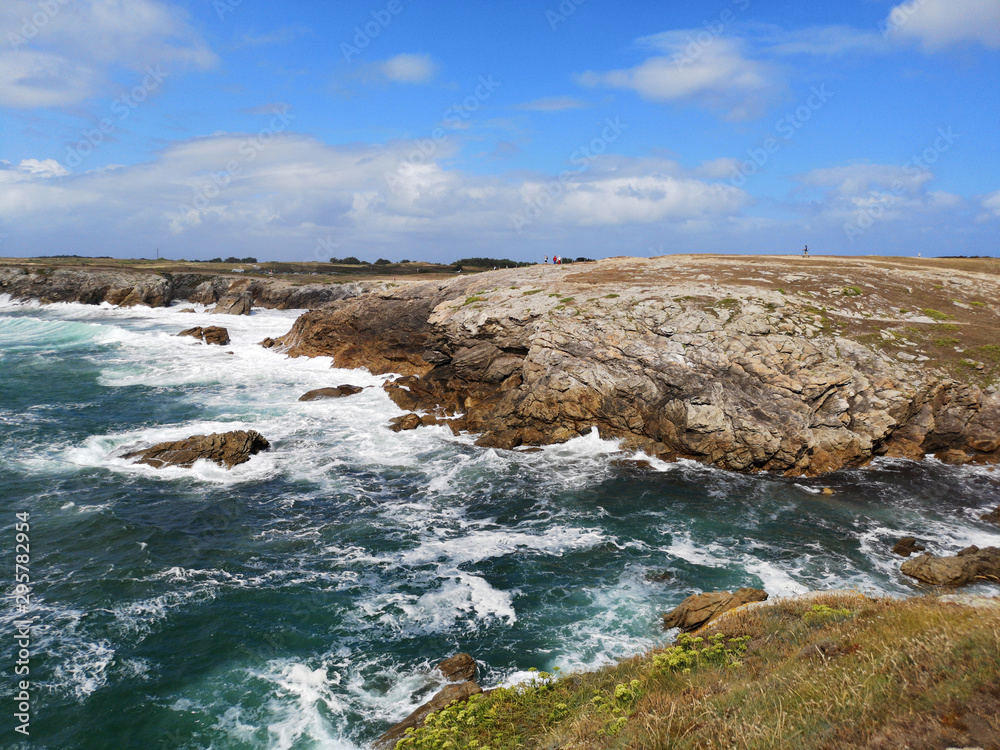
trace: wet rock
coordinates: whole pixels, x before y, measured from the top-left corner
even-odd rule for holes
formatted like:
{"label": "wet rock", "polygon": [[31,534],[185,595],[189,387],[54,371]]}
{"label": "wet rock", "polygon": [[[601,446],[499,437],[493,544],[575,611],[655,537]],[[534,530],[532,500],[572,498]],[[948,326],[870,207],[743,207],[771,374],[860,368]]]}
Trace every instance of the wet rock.
{"label": "wet rock", "polygon": [[418,414],[410,413],[390,420],[390,429],[395,432],[413,430],[422,425],[422,419]]}
{"label": "wet rock", "polygon": [[471,680],[475,678],[477,670],[477,664],[474,658],[469,654],[463,652],[444,660],[437,665],[437,669],[442,673],[449,682],[459,682]]}
{"label": "wet rock", "polygon": [[482,693],[480,686],[471,679],[475,676],[477,666],[475,660],[469,654],[462,653],[441,662],[436,668],[452,683],[445,686],[428,701],[400,722],[394,725],[373,742],[373,747],[382,750],[391,750],[404,735],[407,729],[416,729],[423,725],[429,715],[457,701],[464,701],[477,694]]}
{"label": "wet rock", "polygon": [[955,449],[949,449],[935,453],[935,458],[946,464],[959,466],[969,464],[973,459],[963,451]]}
{"label": "wet rock", "polygon": [[216,306],[212,311],[212,314],[250,315],[253,304],[253,299],[252,294],[248,291],[238,293],[228,294],[220,298]]}
{"label": "wet rock", "polygon": [[926,554],[904,562],[901,567],[901,572],[920,581],[934,585],[947,586],[962,586],[977,582],[1000,582],[1000,548],[995,547],[979,548],[971,545],[954,556],[942,557]]}
{"label": "wet rock", "polygon": [[263,340],[259,342],[261,346],[268,349],[273,348],[279,343],[275,339],[268,337]]}
{"label": "wet rock", "polygon": [[225,433],[215,433],[208,435],[196,435],[182,440],[162,443],[143,449],[124,454],[123,458],[129,459],[136,458],[138,462],[157,468],[168,466],[188,468],[201,459],[207,459],[225,468],[230,469],[249,460],[251,456],[270,448],[268,441],[258,432],[251,430],[238,430]]}
{"label": "wet rock", "polygon": [[915,537],[904,537],[897,541],[893,547],[892,552],[898,556],[907,557],[916,552],[926,551],[926,547],[918,543]]}
{"label": "wet rock", "polygon": [[980,519],[987,522],[996,524],[1000,525],[1000,505],[998,505],[996,509],[981,516]]}
{"label": "wet rock", "polygon": [[362,392],[365,388],[346,384],[341,386],[316,389],[308,392],[299,397],[298,401],[310,401],[324,399],[340,398],[356,394]]}
{"label": "wet rock", "polygon": [[707,624],[725,612],[748,603],[764,601],[769,597],[764,590],[749,588],[742,588],[734,592],[710,592],[690,596],[683,600],[679,606],[663,616],[663,629],[679,628],[684,632],[691,632]]}
{"label": "wet rock", "polygon": [[178,311],[181,313],[194,313],[198,312],[195,309],[191,308],[185,308]]}
{"label": "wet rock", "polygon": [[227,328],[216,326],[209,326],[207,327],[194,327],[183,331],[177,334],[177,336],[190,336],[200,340],[207,344],[211,344],[223,346],[231,343]]}

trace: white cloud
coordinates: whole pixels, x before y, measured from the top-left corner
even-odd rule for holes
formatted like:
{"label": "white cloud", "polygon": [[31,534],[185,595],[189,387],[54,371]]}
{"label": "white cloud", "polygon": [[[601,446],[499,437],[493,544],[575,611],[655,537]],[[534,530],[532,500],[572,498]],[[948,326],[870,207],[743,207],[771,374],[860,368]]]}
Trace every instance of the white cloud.
{"label": "white cloud", "polygon": [[930,171],[905,166],[872,164],[853,164],[838,167],[815,169],[801,176],[798,180],[805,185],[815,187],[828,187],[834,195],[845,197],[862,195],[880,189],[889,190],[898,193],[915,193],[934,177]]}
{"label": "white cloud", "polygon": [[982,206],[986,211],[986,213],[979,218],[983,220],[994,219],[1000,219],[1000,189],[985,196],[981,201]]}
{"label": "white cloud", "polygon": [[190,23],[184,10],[159,0],[76,0],[70,3],[53,2],[45,6],[29,0],[4,0],[0,10],[0,37],[4,43],[0,51],[0,106],[23,108],[72,106],[93,97],[110,82],[115,69],[142,71],[148,66],[161,66],[169,72],[185,68],[209,68],[218,59]]}
{"label": "white cloud", "polygon": [[591,106],[583,101],[574,97],[568,96],[561,96],[559,97],[549,97],[535,100],[518,105],[517,109],[530,111],[551,112],[558,112],[586,108]]}
{"label": "white cloud", "polygon": [[883,36],[872,30],[865,30],[843,25],[830,25],[818,27],[810,27],[798,30],[785,30],[778,27],[768,27],[772,30],[762,32],[759,37],[759,41],[766,46],[770,53],[776,55],[802,55],[833,56],[856,52],[886,52],[889,46]]}
{"label": "white cloud", "polygon": [[378,70],[387,80],[399,83],[416,84],[424,84],[432,80],[438,72],[438,67],[432,60],[430,55],[420,54],[400,54],[376,65]]}
{"label": "white cloud", "polygon": [[692,47],[691,39],[700,31],[676,30],[638,40],[645,46],[652,47],[666,54],[651,57],[636,67],[606,72],[587,72],[577,76],[578,83],[588,86],[601,86],[633,90],[646,99],[654,101],[692,101],[726,111],[730,119],[745,119],[759,115],[766,104],[783,86],[776,72],[769,64],[752,59],[745,54],[743,41],[737,39],[718,36]]}
{"label": "white cloud", "polygon": [[885,22],[886,31],[890,36],[901,39],[919,41],[926,49],[933,51],[964,42],[974,42],[990,48],[1000,48],[1000,3],[995,0],[908,0],[892,8]]}

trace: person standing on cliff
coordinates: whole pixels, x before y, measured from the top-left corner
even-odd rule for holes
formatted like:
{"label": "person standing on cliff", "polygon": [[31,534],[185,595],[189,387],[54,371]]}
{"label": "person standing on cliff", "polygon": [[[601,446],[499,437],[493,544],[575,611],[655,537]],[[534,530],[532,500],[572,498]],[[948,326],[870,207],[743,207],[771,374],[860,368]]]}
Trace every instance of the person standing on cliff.
{"label": "person standing on cliff", "polygon": [[806,244],[803,250],[803,257],[808,258],[809,256],[808,246]]}
{"label": "person standing on cliff", "polygon": [[546,254],[544,257],[544,264],[548,265],[548,257]]}

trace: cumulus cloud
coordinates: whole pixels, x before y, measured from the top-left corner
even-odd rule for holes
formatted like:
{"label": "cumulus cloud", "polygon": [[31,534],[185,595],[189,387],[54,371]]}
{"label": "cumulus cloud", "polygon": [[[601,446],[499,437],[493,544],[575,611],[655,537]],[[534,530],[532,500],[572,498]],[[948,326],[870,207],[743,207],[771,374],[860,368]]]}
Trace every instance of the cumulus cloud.
{"label": "cumulus cloud", "polygon": [[650,101],[692,101],[726,111],[730,119],[745,119],[762,114],[763,107],[783,86],[771,65],[751,58],[745,53],[745,43],[740,39],[709,35],[703,43],[698,41],[698,34],[708,34],[702,30],[675,30],[640,39],[640,44],[661,52],[632,68],[600,72],[589,71],[577,76],[578,83],[592,87],[599,86],[632,90]]}
{"label": "cumulus cloud", "polygon": [[1000,4],[995,0],[907,0],[891,10],[884,24],[886,32],[890,37],[920,42],[926,50],[935,51],[955,44],[972,42],[994,49],[1000,48]]}
{"label": "cumulus cloud", "polygon": [[832,193],[839,196],[857,196],[878,189],[892,190],[901,193],[915,193],[934,177],[929,170],[897,165],[886,165],[862,163],[828,168],[815,169],[801,176],[800,181],[803,185],[829,188]]}
{"label": "cumulus cloud", "polygon": [[388,80],[396,83],[415,84],[422,84],[430,82],[437,75],[438,67],[428,54],[400,54],[376,65],[378,72]]}
{"label": "cumulus cloud", "polygon": [[980,216],[980,220],[1000,219],[1000,189],[987,195],[981,200],[981,204],[986,213]]}
{"label": "cumulus cloud", "polygon": [[55,2],[45,5],[29,0],[5,0],[0,9],[0,37],[5,42],[0,51],[0,105],[13,108],[62,107],[77,104],[92,97],[109,84],[115,69],[140,71],[151,65],[159,65],[166,69],[207,68],[215,64],[217,58],[191,24],[184,10],[158,0],[81,0],[70,3]]}

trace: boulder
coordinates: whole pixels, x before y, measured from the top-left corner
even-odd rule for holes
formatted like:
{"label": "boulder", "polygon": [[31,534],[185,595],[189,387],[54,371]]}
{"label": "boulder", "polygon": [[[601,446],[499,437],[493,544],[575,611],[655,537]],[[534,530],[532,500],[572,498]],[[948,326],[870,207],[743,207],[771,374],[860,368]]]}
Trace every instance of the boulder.
{"label": "boulder", "polygon": [[410,413],[390,420],[390,429],[395,432],[413,430],[422,425],[422,420],[420,416],[414,413]]}
{"label": "boulder", "polygon": [[725,612],[748,603],[764,601],[769,597],[764,590],[749,588],[742,588],[734,592],[710,592],[690,596],[683,600],[679,606],[663,616],[663,629],[679,628],[684,632],[691,632],[707,624]]}
{"label": "boulder", "polygon": [[270,448],[268,441],[255,430],[239,430],[225,433],[215,433],[208,435],[196,435],[182,440],[157,444],[148,448],[130,452],[122,456],[127,459],[136,458],[138,463],[146,464],[158,469],[167,466],[174,466],[188,468],[201,459],[207,459],[225,468],[230,469],[249,460],[251,456]]}
{"label": "boulder", "polygon": [[464,701],[475,695],[483,692],[479,685],[471,679],[476,673],[476,662],[469,654],[462,653],[441,662],[436,668],[451,681],[434,695],[429,701],[422,705],[400,722],[394,725],[373,742],[373,747],[379,750],[390,750],[403,737],[407,729],[416,729],[422,726],[429,715],[457,701]]}
{"label": "boulder", "polygon": [[459,682],[472,680],[475,678],[477,670],[477,664],[474,658],[469,654],[463,652],[444,660],[437,665],[437,669],[442,673],[449,682]]}
{"label": "boulder", "polygon": [[270,337],[268,337],[263,340],[259,342],[262,347],[269,349],[274,348],[278,343],[276,340]]}
{"label": "boulder", "polygon": [[252,295],[249,291],[239,293],[228,294],[220,298],[212,312],[214,314],[249,315],[251,312],[253,302]]}
{"label": "boulder", "polygon": [[898,540],[891,551],[895,554],[904,557],[908,557],[915,552],[925,551],[926,547],[918,543],[914,537],[905,537]]}
{"label": "boulder", "polygon": [[996,524],[1000,525],[1000,505],[998,505],[996,509],[981,516],[980,519],[987,522]]}
{"label": "boulder", "polygon": [[337,387],[322,388],[310,391],[301,396],[297,401],[310,401],[324,399],[339,398],[356,394],[362,392],[365,388],[351,385],[341,385]]}
{"label": "boulder", "polygon": [[904,562],[901,567],[901,572],[920,581],[934,585],[949,586],[961,586],[976,582],[988,582],[1000,583],[1000,548],[996,547],[979,548],[975,546],[971,546],[950,557],[942,557],[926,554]]}
{"label": "boulder", "polygon": [[194,327],[181,332],[176,336],[190,336],[201,340],[207,344],[213,344],[222,346],[230,344],[230,337],[226,328],[217,326],[209,326],[207,327]]}
{"label": "boulder", "polygon": [[972,462],[973,458],[961,450],[953,449],[949,449],[935,453],[935,458],[946,464],[960,466]]}

